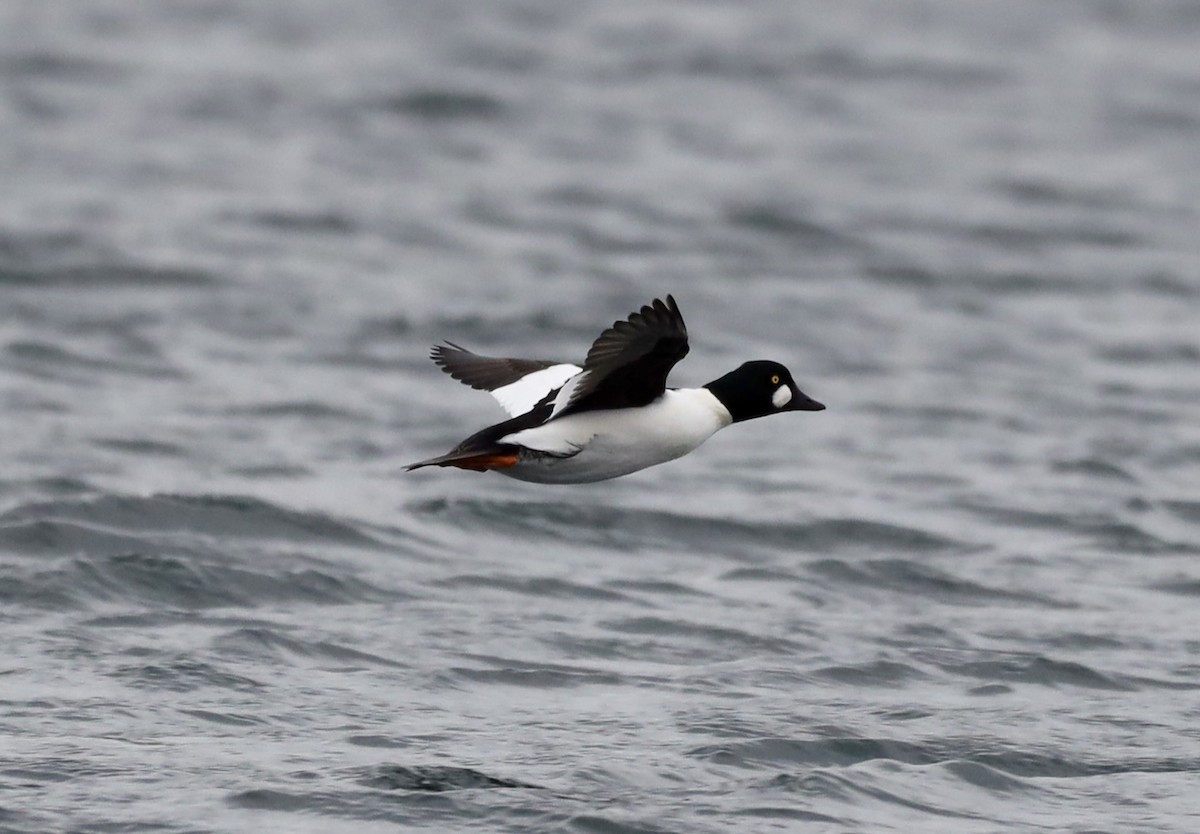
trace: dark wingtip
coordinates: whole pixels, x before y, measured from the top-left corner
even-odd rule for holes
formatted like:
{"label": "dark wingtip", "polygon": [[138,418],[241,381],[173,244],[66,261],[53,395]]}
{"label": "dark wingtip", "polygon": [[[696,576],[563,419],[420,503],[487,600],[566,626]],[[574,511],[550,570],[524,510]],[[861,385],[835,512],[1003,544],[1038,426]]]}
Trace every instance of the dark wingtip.
{"label": "dark wingtip", "polygon": [[678,306],[673,294],[668,293],[665,297],[665,301],[661,298],[654,298],[650,304],[643,306],[639,312],[643,318],[654,318],[658,316],[664,316],[671,318],[682,319]]}
{"label": "dark wingtip", "polygon": [[466,349],[448,340],[443,340],[443,344],[436,344],[432,346],[429,352],[429,358],[445,372],[450,373],[450,369],[446,366],[447,356],[448,352],[470,353]]}
{"label": "dark wingtip", "polygon": [[655,298],[649,303],[643,306],[638,310],[631,312],[625,319],[614,321],[611,329],[623,330],[631,326],[643,326],[651,322],[657,321],[659,316],[664,315],[682,320],[677,304],[672,294],[667,294],[665,303],[662,298]]}

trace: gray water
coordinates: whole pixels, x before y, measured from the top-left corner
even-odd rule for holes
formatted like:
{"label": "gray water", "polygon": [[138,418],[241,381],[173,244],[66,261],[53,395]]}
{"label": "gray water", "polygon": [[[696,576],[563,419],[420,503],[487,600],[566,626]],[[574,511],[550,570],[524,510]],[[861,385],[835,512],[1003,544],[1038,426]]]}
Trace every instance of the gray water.
{"label": "gray water", "polygon": [[[1191,2],[837,3],[703,2],[336,3],[331,0],[153,3],[62,0],[0,5],[0,830],[7,832],[733,832],[1200,831],[1200,60],[1200,7]],[[601,485],[553,489],[459,471],[401,471],[503,416],[489,398],[451,381],[425,359],[429,344],[446,337],[484,353],[579,361],[601,328],[666,291],[678,296],[693,343],[672,384],[700,385],[748,359],[778,359],[830,410],[735,425],[683,460]]]}

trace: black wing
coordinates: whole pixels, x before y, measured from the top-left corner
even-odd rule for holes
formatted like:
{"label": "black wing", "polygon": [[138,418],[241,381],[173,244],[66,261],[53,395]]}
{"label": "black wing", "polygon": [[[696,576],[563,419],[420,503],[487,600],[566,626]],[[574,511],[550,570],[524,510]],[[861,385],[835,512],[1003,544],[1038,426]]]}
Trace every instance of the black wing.
{"label": "black wing", "polygon": [[477,355],[452,343],[433,347],[431,357],[445,372],[475,389],[488,391],[512,417],[529,411],[581,371],[580,367],[569,363],[509,358],[496,358]]}
{"label": "black wing", "polygon": [[436,346],[431,349],[430,358],[447,374],[473,388],[490,392],[518,381],[531,373],[561,364],[551,361],[486,357],[471,352],[451,342]]}
{"label": "black wing", "polygon": [[644,406],[661,396],[666,388],[666,380],[671,368],[689,352],[686,327],[673,296],[668,295],[665,303],[658,299],[630,315],[627,320],[616,322],[596,339],[589,351],[581,374],[570,393],[570,400],[555,416],[583,411]]}

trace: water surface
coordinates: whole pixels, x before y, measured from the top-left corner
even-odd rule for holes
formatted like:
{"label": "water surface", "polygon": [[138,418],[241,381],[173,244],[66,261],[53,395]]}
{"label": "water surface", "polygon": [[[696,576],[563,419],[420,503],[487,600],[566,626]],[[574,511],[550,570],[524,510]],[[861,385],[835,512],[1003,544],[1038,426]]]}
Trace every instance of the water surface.
{"label": "water surface", "polygon": [[[6,831],[439,831],[718,832],[737,831],[1195,831],[1200,814],[1200,570],[1200,245],[1200,71],[1195,59],[1200,13],[1192,3],[827,4],[623,2],[475,4],[197,3],[151,6],[68,1],[0,10],[0,636],[0,828]],[[679,298],[693,342],[672,383],[697,386],[752,358],[781,360],[829,411],[740,424],[676,463],[592,487],[546,488],[475,473],[400,471],[502,416],[490,399],[451,382],[424,357],[444,337],[485,353],[578,361],[602,327],[666,291]]]}

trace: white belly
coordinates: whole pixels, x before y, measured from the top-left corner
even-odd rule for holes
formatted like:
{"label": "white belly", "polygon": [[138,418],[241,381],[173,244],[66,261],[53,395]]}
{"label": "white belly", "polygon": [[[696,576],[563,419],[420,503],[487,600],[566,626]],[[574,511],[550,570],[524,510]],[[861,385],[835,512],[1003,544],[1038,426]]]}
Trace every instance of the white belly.
{"label": "white belly", "polygon": [[497,470],[503,474],[517,479],[541,483],[582,483],[614,478],[674,459],[690,452],[731,421],[728,412],[707,389],[680,389],[666,391],[662,397],[646,407],[589,412],[559,418],[541,426],[512,434],[500,440],[547,455],[524,457],[517,465]]}

